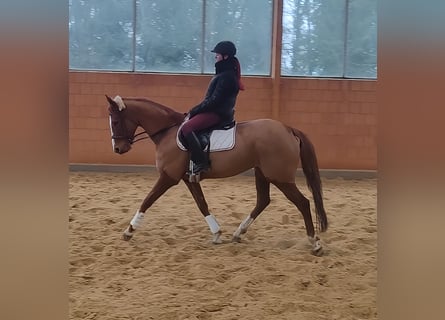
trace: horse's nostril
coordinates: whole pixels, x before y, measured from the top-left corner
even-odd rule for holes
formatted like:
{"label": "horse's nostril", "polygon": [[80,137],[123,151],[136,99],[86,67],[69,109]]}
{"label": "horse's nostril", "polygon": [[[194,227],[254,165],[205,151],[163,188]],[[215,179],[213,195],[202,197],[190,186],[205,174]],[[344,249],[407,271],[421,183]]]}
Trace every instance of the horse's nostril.
{"label": "horse's nostril", "polygon": [[117,147],[114,148],[115,153],[119,153],[119,148]]}

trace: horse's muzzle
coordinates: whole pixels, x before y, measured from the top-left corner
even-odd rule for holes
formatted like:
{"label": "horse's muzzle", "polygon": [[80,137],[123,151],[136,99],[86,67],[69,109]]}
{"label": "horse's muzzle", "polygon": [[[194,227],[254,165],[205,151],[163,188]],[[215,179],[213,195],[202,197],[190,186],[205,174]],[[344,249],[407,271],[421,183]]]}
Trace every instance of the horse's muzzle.
{"label": "horse's muzzle", "polygon": [[131,148],[131,146],[115,146],[114,148],[114,152],[118,154],[122,154],[128,152]]}

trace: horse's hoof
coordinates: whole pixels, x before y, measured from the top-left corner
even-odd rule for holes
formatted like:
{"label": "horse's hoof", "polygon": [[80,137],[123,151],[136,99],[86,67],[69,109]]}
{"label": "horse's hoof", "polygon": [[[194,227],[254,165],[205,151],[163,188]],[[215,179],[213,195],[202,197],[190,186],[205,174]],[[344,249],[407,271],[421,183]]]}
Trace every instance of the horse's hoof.
{"label": "horse's hoof", "polygon": [[132,238],[133,235],[129,235],[124,233],[122,237],[123,240],[128,241]]}
{"label": "horse's hoof", "polygon": [[221,236],[221,232],[218,232],[213,235],[212,243],[215,244],[221,244],[222,242]]}
{"label": "horse's hoof", "polygon": [[319,257],[323,255],[324,253],[322,246],[319,246],[319,247],[312,249],[312,253],[314,256],[318,256]]}
{"label": "horse's hoof", "polygon": [[123,240],[128,241],[133,237],[133,233],[129,231],[128,227],[124,232],[122,236]]}
{"label": "horse's hoof", "polygon": [[233,236],[232,238],[232,242],[240,243],[241,241],[241,237],[237,236]]}
{"label": "horse's hoof", "polygon": [[315,237],[308,237],[310,244],[311,242],[312,247],[311,251],[313,255],[318,256],[324,255],[323,254],[323,250],[320,239],[318,236],[313,236]]}

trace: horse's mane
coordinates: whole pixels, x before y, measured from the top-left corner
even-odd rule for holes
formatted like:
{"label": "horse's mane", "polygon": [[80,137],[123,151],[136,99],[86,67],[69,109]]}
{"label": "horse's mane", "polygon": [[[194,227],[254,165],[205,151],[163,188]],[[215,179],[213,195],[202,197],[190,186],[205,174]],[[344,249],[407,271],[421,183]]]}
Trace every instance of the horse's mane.
{"label": "horse's mane", "polygon": [[159,109],[169,116],[170,116],[177,120],[179,124],[181,122],[182,122],[185,117],[186,116],[182,113],[178,112],[171,108],[149,99],[144,97],[125,97],[124,100],[131,100],[137,102],[141,102],[146,103]]}

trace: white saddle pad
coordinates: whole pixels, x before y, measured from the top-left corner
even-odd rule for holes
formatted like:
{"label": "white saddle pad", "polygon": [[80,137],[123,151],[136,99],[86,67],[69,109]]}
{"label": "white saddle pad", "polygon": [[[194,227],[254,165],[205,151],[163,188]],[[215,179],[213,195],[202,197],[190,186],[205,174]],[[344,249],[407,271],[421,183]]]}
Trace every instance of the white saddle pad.
{"label": "white saddle pad", "polygon": [[[235,133],[236,125],[228,130],[213,130],[210,137],[210,152],[231,150],[235,144]],[[182,124],[177,133],[176,139],[178,147],[182,150],[186,151],[187,150],[179,140],[179,133],[181,129]]]}

